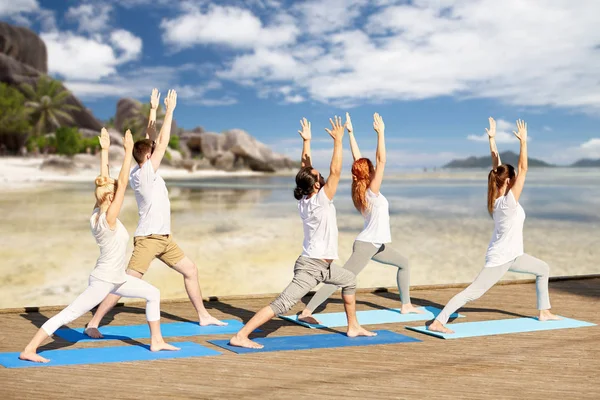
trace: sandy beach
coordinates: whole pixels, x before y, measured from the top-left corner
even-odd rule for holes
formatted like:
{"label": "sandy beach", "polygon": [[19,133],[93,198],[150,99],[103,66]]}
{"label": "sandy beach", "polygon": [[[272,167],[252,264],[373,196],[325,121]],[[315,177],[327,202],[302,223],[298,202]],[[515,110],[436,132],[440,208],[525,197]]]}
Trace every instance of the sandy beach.
{"label": "sandy beach", "polygon": [[[190,258],[197,263],[204,296],[272,293],[281,291],[292,276],[293,263],[301,251],[302,229],[291,193],[293,177],[263,177],[243,172],[236,177],[210,171],[198,171],[191,177],[187,171],[171,171],[160,167],[170,190],[174,238]],[[98,254],[98,249],[90,233],[88,219],[93,206],[92,183],[95,171],[83,171],[75,176],[60,176],[35,169],[37,160],[1,159],[1,188],[0,209],[3,219],[0,229],[0,308],[67,304],[86,287],[88,277]],[[390,176],[387,182],[388,193],[394,189],[399,197],[389,196],[392,207],[392,245],[411,261],[411,285],[470,282],[480,269],[493,227],[492,221],[482,209],[481,171],[461,173],[449,173],[453,178],[429,177],[417,181],[413,173]],[[556,193],[549,182],[532,178],[529,191],[523,201],[529,204],[525,232],[526,252],[549,262],[552,276],[599,273],[600,269],[599,209],[595,192],[582,196],[583,190],[597,190],[597,186],[578,189],[581,197],[597,202],[582,206],[566,201],[545,203],[545,190]],[[353,210],[348,190],[349,181],[345,180],[336,201],[338,213],[340,265],[350,256],[354,239],[362,227],[362,217]],[[163,299],[186,297],[181,277],[159,261],[155,261],[145,279],[160,288]],[[358,278],[359,287],[389,287],[395,285],[395,268],[372,262]],[[120,219],[132,235],[137,224],[137,206],[132,192],[128,190]],[[560,210],[586,209],[587,214],[555,219]],[[530,278],[524,275],[509,274],[505,278]],[[456,197],[448,198],[446,193],[455,193]],[[591,182],[595,183],[598,176],[592,175]]]}

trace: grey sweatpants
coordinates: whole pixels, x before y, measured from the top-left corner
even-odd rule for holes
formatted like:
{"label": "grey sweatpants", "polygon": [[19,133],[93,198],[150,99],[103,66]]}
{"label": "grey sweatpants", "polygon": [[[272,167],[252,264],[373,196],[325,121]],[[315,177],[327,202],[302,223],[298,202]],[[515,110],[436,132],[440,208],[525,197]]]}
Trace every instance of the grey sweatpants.
{"label": "grey sweatpants", "polygon": [[536,275],[537,306],[539,310],[551,309],[548,290],[549,272],[549,267],[547,263],[527,254],[523,254],[512,261],[496,267],[483,268],[473,282],[464,290],[453,297],[447,304],[436,319],[443,324],[447,323],[451,314],[452,314],[468,302],[478,299],[491,288],[494,284],[498,282],[507,271],[522,273],[527,273]]}
{"label": "grey sweatpants", "polygon": [[294,276],[291,282],[278,297],[269,305],[276,315],[281,315],[288,311],[306,294],[321,282],[325,282],[336,287],[341,287],[343,295],[351,295],[356,293],[356,277],[353,273],[334,264],[329,264],[325,261],[321,259],[317,259],[300,256],[297,260],[294,269]]}
{"label": "grey sweatpants", "polygon": [[[395,250],[386,246],[385,244],[378,248],[371,243],[359,241],[355,241],[353,247],[353,253],[344,266],[344,269],[350,271],[356,275],[363,270],[371,259],[383,264],[394,266],[398,268],[397,275],[397,283],[402,304],[408,304],[411,302],[409,289],[410,285],[410,273],[408,260]],[[334,293],[337,288],[332,285],[324,285],[313,297],[308,304],[306,308],[312,312],[330,297]]]}

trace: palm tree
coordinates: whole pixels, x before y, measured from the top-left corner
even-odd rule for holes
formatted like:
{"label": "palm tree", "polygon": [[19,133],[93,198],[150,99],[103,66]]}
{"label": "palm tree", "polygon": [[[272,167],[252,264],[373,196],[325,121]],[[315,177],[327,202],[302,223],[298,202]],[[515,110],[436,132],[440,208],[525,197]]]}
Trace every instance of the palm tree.
{"label": "palm tree", "polygon": [[[135,114],[131,116],[124,121],[122,129],[130,129],[133,133],[135,138],[142,138],[145,136],[148,123],[148,118],[150,113],[151,107],[150,103],[142,103],[140,107],[135,109]],[[156,121],[157,123],[157,129],[160,129],[165,113],[160,103],[157,109]]]}
{"label": "palm tree", "polygon": [[66,103],[67,99],[71,96],[70,92],[64,88],[60,82],[49,77],[45,76],[41,76],[36,83],[35,88],[31,85],[26,83],[20,86],[26,99],[25,106],[29,109],[34,132],[36,136],[50,132],[65,124],[71,124],[75,121],[69,112],[80,111],[79,107]]}

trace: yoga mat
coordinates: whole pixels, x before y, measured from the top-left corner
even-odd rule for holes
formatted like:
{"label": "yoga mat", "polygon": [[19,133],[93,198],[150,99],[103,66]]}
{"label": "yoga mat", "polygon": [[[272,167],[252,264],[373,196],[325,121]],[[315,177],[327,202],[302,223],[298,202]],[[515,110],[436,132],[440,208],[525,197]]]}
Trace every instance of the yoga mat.
{"label": "yoga mat", "polygon": [[[392,309],[357,311],[357,316],[358,320],[361,325],[370,325],[392,323],[418,321],[426,321],[434,319],[442,310],[432,306],[418,307],[426,312],[423,314],[401,314],[399,309]],[[337,313],[331,313],[315,314],[314,317],[319,320],[322,324],[309,324],[305,322],[297,320],[297,315],[278,316],[281,318],[310,328],[330,328],[347,326],[346,314],[342,311]],[[465,316],[455,313],[450,318],[464,317]]]}
{"label": "yoga mat", "polygon": [[[100,332],[104,335],[104,339],[93,339],[84,334],[84,328],[61,328],[54,334],[72,343],[96,341],[101,340],[117,340],[140,339],[150,338],[150,332],[147,324],[141,324],[143,325],[103,326],[99,328]],[[228,326],[201,326],[195,322],[186,322],[164,323],[161,324],[162,337],[182,337],[204,335],[227,334],[232,334],[238,332],[243,326],[242,321],[233,320],[224,320],[224,322],[228,322]]]}
{"label": "yoga mat", "polygon": [[257,338],[252,340],[266,346],[262,349],[250,349],[231,346],[228,344],[229,340],[209,340],[210,343],[238,354],[298,350],[363,346],[374,345],[398,343],[421,342],[421,340],[410,337],[386,330],[378,330],[376,337],[362,337],[350,338],[343,334],[324,334],[297,336],[290,336],[263,338]]}
{"label": "yoga mat", "polygon": [[595,326],[596,324],[586,322],[567,318],[561,320],[540,322],[535,318],[517,318],[513,319],[509,319],[448,324],[447,327],[456,332],[453,334],[444,334],[427,330],[425,326],[415,327],[406,327],[407,329],[444,339],[452,339],[492,335],[526,332],[530,332],[561,329],[572,328]]}
{"label": "yoga mat", "polygon": [[153,360],[162,359],[169,359],[220,355],[222,353],[192,342],[178,342],[173,344],[182,349],[178,351],[169,351],[151,352],[148,346],[136,346],[138,345],[76,349],[54,350],[43,351],[38,354],[49,359],[50,363],[37,363],[18,359],[20,352],[6,353],[0,353],[0,365],[9,368],[23,368],[94,364]]}

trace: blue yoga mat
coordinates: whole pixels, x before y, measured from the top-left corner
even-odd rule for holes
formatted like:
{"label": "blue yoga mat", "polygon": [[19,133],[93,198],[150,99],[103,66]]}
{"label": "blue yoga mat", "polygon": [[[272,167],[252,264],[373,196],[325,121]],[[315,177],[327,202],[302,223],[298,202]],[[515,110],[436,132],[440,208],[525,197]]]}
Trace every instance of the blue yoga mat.
{"label": "blue yoga mat", "polygon": [[44,367],[93,364],[152,360],[210,356],[220,355],[221,353],[212,349],[208,348],[192,342],[179,342],[173,344],[182,349],[178,351],[169,351],[151,352],[148,346],[124,346],[58,350],[50,350],[39,352],[40,355],[50,360],[50,363],[37,363],[18,359],[19,352],[7,353],[0,353],[0,365],[9,368],[21,368]]}
{"label": "blue yoga mat", "polygon": [[423,333],[440,338],[447,339],[452,339],[503,334],[551,330],[595,326],[595,324],[567,318],[561,320],[540,322],[535,318],[517,318],[513,319],[509,319],[448,324],[447,327],[455,332],[454,334],[444,334],[427,330],[425,326],[415,327],[406,327],[407,329]]}
{"label": "blue yoga mat", "polygon": [[[434,319],[442,311],[434,306],[418,307],[426,312],[423,314],[401,314],[399,309],[389,309],[361,311],[356,312],[358,320],[361,325],[369,325],[404,322],[419,321],[426,321]],[[337,313],[331,313],[315,314],[314,317],[319,320],[322,324],[309,324],[305,322],[297,320],[297,315],[280,316],[280,318],[311,328],[330,328],[347,326],[346,314],[342,311]],[[450,318],[464,317],[465,316],[455,313]]]}
{"label": "blue yoga mat", "polygon": [[350,338],[343,334],[324,334],[297,336],[289,336],[265,338],[257,338],[252,340],[265,346],[263,349],[251,349],[229,346],[229,340],[209,340],[210,343],[238,354],[266,352],[328,348],[351,347],[373,345],[416,342],[421,342],[421,340],[410,337],[386,330],[378,330],[376,337],[362,337]]}
{"label": "blue yoga mat", "polygon": [[[104,339],[93,339],[84,334],[84,328],[79,328],[75,329],[69,328],[61,328],[54,334],[72,343],[105,340],[117,340],[140,339],[150,338],[150,332],[147,323],[142,325],[104,326],[99,328],[100,332],[104,335]],[[238,332],[243,326],[243,322],[236,320],[224,320],[224,322],[228,322],[228,326],[201,326],[195,322],[185,322],[165,323],[161,324],[162,337],[182,337],[204,335],[229,334]]]}

